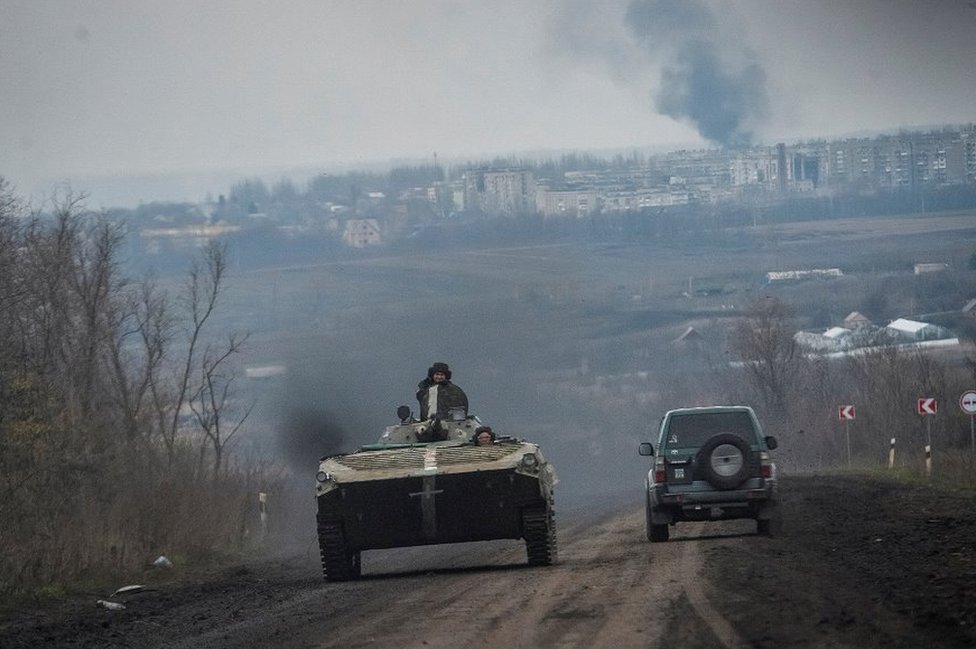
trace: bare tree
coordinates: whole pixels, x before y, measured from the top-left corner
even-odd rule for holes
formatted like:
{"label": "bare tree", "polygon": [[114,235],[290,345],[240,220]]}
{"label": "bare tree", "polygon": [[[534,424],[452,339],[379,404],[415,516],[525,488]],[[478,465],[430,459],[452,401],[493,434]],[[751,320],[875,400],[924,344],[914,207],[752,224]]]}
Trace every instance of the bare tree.
{"label": "bare tree", "polygon": [[[21,209],[20,203],[11,190],[8,182],[0,175],[0,311],[7,312],[11,304],[22,290],[17,284],[16,279],[17,275],[14,271],[17,253],[16,229],[15,225],[17,216]],[[3,340],[10,340],[5,335]],[[2,318],[5,323],[8,318]]]}
{"label": "bare tree", "polygon": [[[119,307],[113,314],[117,335],[109,354],[115,398],[122,422],[122,429],[128,442],[142,440],[148,449],[156,431],[162,430],[167,418],[160,419],[160,413],[167,410],[159,407],[162,402],[162,374],[172,338],[173,321],[169,313],[166,297],[151,276],[147,276],[142,282],[126,291],[119,300]],[[150,450],[147,456],[151,461],[156,455]]]}
{"label": "bare tree", "polygon": [[154,384],[153,389],[157,410],[168,418],[161,431],[168,454],[168,460],[171,465],[175,457],[182,411],[191,395],[197,391],[191,383],[197,367],[204,329],[213,314],[223,287],[227,261],[225,244],[211,240],[201,260],[195,260],[190,269],[185,293],[181,300],[189,318],[189,327],[187,331],[186,348],[172,393],[167,393],[161,384]]}
{"label": "bare tree", "polygon": [[[180,302],[187,314],[186,346],[182,353],[175,383],[163,382],[153,368],[147,367],[146,379],[170,466],[175,461],[180,436],[182,416],[188,410],[202,435],[205,443],[213,453],[213,476],[217,476],[225,459],[224,450],[229,440],[240,429],[250,412],[250,405],[236,423],[231,424],[226,420],[234,402],[231,398],[234,377],[228,370],[227,359],[240,352],[249,336],[231,333],[221,348],[206,341],[205,330],[210,322],[224,288],[227,269],[227,252],[225,244],[212,240],[201,258],[191,265],[185,290]],[[171,341],[173,322],[167,315],[167,304],[147,289],[142,298],[140,330],[148,359],[162,360]]]}
{"label": "bare tree", "polygon": [[796,371],[799,356],[794,338],[795,329],[792,310],[779,299],[767,296],[753,302],[749,308],[747,318],[736,326],[732,335],[732,351],[742,361],[752,385],[760,394],[767,409],[782,413],[787,411],[787,396],[790,383]]}
{"label": "bare tree", "polygon": [[108,448],[105,438],[114,434],[117,421],[110,406],[112,388],[108,370],[109,351],[115,339],[115,296],[123,287],[116,265],[117,251],[123,236],[121,227],[83,210],[84,195],[69,194],[54,199],[53,215],[46,219],[37,213],[25,221],[19,241],[17,264],[21,292],[15,312],[16,342],[19,346],[21,375],[43,387],[49,404],[36,406],[56,418],[60,432],[57,442],[65,453],[69,447],[80,464],[96,464],[97,456]]}
{"label": "bare tree", "polygon": [[234,421],[226,421],[231,411],[233,393],[232,388],[234,376],[224,372],[226,361],[234,354],[238,353],[246,342],[247,336],[232,335],[228,337],[225,348],[218,353],[209,347],[204,353],[198,369],[200,378],[196,389],[189,399],[188,404],[193,413],[204,440],[201,450],[201,460],[205,446],[209,445],[212,454],[212,473],[214,480],[219,477],[224,457],[225,447],[244,424],[253,408],[253,402],[247,405],[243,414]]}

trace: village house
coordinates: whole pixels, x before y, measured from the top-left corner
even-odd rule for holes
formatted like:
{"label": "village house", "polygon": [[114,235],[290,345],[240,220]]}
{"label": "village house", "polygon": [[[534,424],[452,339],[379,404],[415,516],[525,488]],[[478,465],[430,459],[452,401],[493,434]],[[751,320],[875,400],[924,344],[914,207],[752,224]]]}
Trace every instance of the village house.
{"label": "village house", "polygon": [[931,340],[936,340],[950,337],[950,333],[942,327],[933,324],[911,320],[903,318],[900,318],[893,321],[886,326],[886,330],[901,342],[921,342]]}
{"label": "village house", "polygon": [[379,245],[382,241],[380,226],[377,219],[367,218],[369,219],[350,219],[346,222],[342,237],[343,242],[352,247],[363,248],[368,246]]}

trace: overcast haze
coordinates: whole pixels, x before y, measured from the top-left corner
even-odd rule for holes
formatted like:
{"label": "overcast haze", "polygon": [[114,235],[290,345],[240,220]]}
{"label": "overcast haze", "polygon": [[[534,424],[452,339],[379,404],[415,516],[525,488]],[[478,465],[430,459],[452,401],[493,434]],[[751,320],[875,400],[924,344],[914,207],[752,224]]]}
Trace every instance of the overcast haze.
{"label": "overcast haze", "polygon": [[[155,2],[136,0],[0,0],[0,171],[21,194],[42,195],[64,181],[77,190],[92,190],[100,177],[227,172],[269,176],[299,167],[337,168],[400,159],[441,161],[541,151],[776,143],[870,131],[972,122],[976,111],[976,4],[967,0],[873,0],[814,2],[783,0],[636,0],[632,2],[422,0],[415,2],[280,0],[273,2],[226,0]],[[199,195],[142,195],[141,199],[201,200],[202,188]]]}

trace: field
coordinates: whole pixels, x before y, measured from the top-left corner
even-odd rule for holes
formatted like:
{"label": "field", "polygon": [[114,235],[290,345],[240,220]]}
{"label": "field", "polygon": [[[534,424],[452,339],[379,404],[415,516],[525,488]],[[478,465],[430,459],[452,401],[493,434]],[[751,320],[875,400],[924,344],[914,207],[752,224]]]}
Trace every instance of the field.
{"label": "field", "polygon": [[[221,328],[252,333],[242,367],[286,366],[284,378],[244,380],[242,397],[257,401],[246,435],[285,454],[300,472],[310,472],[319,454],[376,440],[400,403],[415,405],[413,390],[431,362],[442,359],[452,365],[455,381],[467,391],[473,411],[500,431],[540,440],[563,472],[621,477],[619,482],[631,484],[643,464],[634,451],[666,408],[684,403],[722,401],[738,397],[737,389],[702,379],[699,370],[727,365],[728,330],[756,297],[775,296],[795,309],[800,328],[828,327],[857,309],[882,324],[896,317],[937,310],[956,310],[976,293],[976,274],[966,269],[976,246],[976,213],[762,225],[682,240],[574,242],[457,250],[435,248],[422,255],[386,254],[348,261],[257,269],[239,264],[231,280]],[[840,267],[845,277],[779,285],[765,284],[766,271]],[[614,479],[564,485],[572,497],[615,487]],[[700,333],[703,347],[694,353],[674,342],[691,325]],[[914,263],[947,262],[952,270],[929,277],[913,275]]]}

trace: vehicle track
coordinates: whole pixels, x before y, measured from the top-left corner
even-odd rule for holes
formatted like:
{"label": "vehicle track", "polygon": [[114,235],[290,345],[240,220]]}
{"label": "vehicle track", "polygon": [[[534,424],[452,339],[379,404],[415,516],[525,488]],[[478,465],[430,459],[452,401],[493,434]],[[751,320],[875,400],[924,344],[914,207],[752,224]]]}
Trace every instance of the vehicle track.
{"label": "vehicle track", "polygon": [[[642,510],[588,526],[583,534],[572,528],[561,530],[561,560],[555,567],[530,568],[517,564],[524,560],[517,548],[481,558],[496,563],[512,561],[514,565],[406,576],[378,575],[395,601],[361,610],[362,617],[385,620],[366,638],[360,623],[337,629],[316,647],[416,646],[429,647],[452,647],[465,646],[565,648],[660,646],[681,598],[686,597],[701,620],[687,625],[707,635],[712,632],[724,648],[735,649],[745,644],[728,622],[708,603],[697,563],[700,526],[687,527],[684,538],[672,543],[650,545],[644,538]],[[389,556],[384,560],[403,564],[419,557],[417,549]],[[715,645],[716,639],[706,637],[707,646]],[[380,563],[380,573],[390,566]]]}
{"label": "vehicle track", "polygon": [[690,604],[697,614],[726,649],[741,649],[751,646],[712,605],[706,595],[705,582],[702,569],[704,564],[700,551],[701,541],[687,538],[704,535],[707,522],[684,523],[682,532],[686,540],[673,545],[679,549],[681,572],[688,577],[682,582]]}

